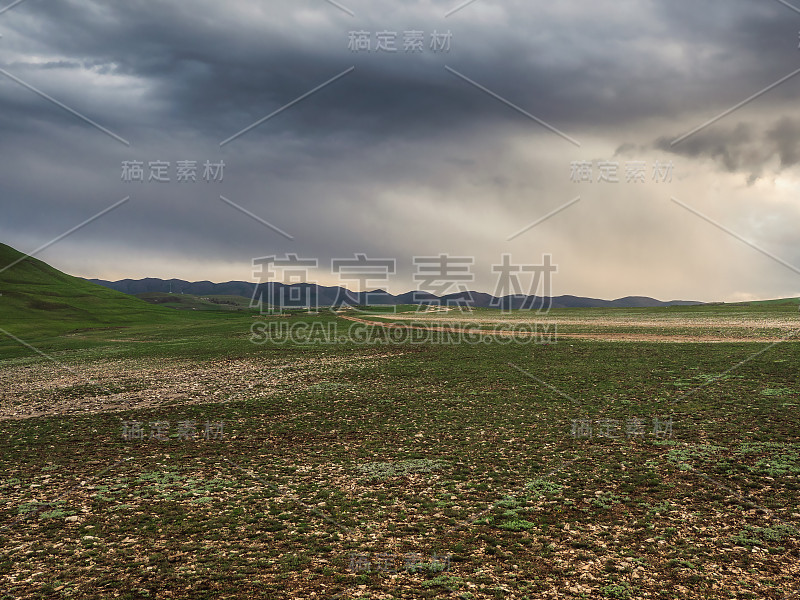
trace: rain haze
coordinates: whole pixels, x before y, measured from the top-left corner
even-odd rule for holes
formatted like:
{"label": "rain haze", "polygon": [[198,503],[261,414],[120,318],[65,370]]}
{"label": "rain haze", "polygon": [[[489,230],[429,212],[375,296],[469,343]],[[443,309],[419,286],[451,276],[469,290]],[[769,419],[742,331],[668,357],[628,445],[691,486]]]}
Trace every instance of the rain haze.
{"label": "rain haze", "polygon": [[[709,0],[702,3],[636,0],[559,3],[513,0],[369,2],[365,1],[178,2],[26,0],[0,13],[0,124],[3,150],[1,239],[23,252],[30,252],[123,200],[129,199],[36,255],[72,275],[110,279],[155,277],[218,281],[253,280],[253,258],[294,253],[320,262],[312,279],[327,286],[339,283],[329,266],[332,259],[363,255],[397,260],[397,274],[385,285],[393,294],[415,289],[413,257],[445,255],[474,258],[472,290],[494,291],[493,267],[507,253],[518,263],[540,263],[547,254],[558,267],[551,292],[603,298],[644,295],[666,300],[732,301],[800,295],[800,168],[798,92],[800,10],[780,0]],[[126,180],[124,164],[143,164],[143,181]],[[197,161],[194,179],[178,176],[182,161]],[[208,173],[205,163],[225,166],[222,173]]]}

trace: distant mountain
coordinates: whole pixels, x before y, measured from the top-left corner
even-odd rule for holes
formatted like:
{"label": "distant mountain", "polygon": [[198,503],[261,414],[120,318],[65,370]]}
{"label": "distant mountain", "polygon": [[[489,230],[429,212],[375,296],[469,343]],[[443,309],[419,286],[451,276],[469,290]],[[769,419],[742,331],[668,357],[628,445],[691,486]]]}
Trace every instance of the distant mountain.
{"label": "distant mountain", "polygon": [[97,279],[89,279],[90,282],[127,294],[133,295],[145,293],[183,293],[201,296],[214,295],[230,295],[251,297],[255,286],[253,283],[236,281],[224,283],[213,283],[209,281],[191,282],[176,279],[166,280],[151,278],[137,280],[127,279],[111,282]]}
{"label": "distant mountain", "polygon": [[694,301],[661,301],[647,297],[634,296],[611,300],[605,300],[564,295],[548,299],[534,296],[511,295],[498,298],[486,293],[470,291],[451,294],[439,297],[425,292],[411,291],[396,296],[382,290],[355,293],[338,286],[329,287],[303,283],[289,285],[273,282],[262,284],[239,281],[213,283],[209,281],[191,282],[178,279],[165,280],[152,278],[137,280],[126,279],[113,282],[93,278],[87,281],[127,294],[161,293],[188,294],[201,296],[218,295],[243,296],[262,301],[265,305],[278,304],[285,306],[332,306],[344,304],[356,304],[387,305],[435,303],[464,305],[487,308],[543,308],[549,300],[551,308],[590,307],[610,307],[637,308],[696,305],[703,303]]}

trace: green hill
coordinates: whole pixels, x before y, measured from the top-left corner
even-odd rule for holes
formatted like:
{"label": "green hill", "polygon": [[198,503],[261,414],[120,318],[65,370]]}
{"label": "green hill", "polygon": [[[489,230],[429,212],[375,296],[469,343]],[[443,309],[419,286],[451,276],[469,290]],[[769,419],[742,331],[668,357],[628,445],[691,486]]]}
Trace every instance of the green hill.
{"label": "green hill", "polygon": [[0,327],[16,336],[22,337],[55,335],[79,329],[89,329],[109,327],[122,327],[144,321],[154,322],[162,318],[168,321],[174,311],[149,304],[137,298],[70,276],[32,257],[22,259],[25,255],[6,245],[0,243]]}
{"label": "green hill", "polygon": [[172,294],[160,292],[147,292],[134,295],[148,303],[180,310],[225,311],[250,311],[250,299],[241,296],[229,295],[218,295],[200,296],[189,294]]}

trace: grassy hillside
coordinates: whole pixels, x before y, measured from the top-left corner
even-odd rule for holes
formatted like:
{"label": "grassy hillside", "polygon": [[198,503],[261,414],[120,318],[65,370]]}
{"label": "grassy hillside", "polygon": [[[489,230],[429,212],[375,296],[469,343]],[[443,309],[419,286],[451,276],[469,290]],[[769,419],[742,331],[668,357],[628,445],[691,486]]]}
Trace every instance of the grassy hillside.
{"label": "grassy hillside", "polygon": [[231,311],[250,310],[250,299],[241,296],[229,295],[219,295],[199,296],[191,294],[183,294],[155,292],[149,292],[134,295],[138,298],[150,304],[181,310],[224,311]]}
{"label": "grassy hillside", "polygon": [[39,260],[29,257],[6,269],[6,267],[22,258],[23,254],[6,245],[0,244],[0,269],[4,269],[0,274],[0,327],[13,334],[22,337],[55,335],[78,329],[123,326],[144,321],[157,322],[161,319],[174,318],[174,312],[160,307],[153,306],[137,298],[102,287],[68,275]]}

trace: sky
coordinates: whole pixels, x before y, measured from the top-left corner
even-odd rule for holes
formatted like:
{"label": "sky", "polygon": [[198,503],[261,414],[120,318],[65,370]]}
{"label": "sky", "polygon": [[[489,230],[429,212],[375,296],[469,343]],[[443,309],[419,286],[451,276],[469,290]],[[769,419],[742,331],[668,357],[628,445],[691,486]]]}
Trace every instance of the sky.
{"label": "sky", "polygon": [[[258,281],[254,258],[295,256],[315,262],[304,278],[312,283],[401,292],[446,285],[497,292],[504,254],[518,268],[523,293],[543,293],[532,273],[548,259],[556,266],[548,292],[610,299],[639,294],[665,300],[736,301],[800,295],[800,1],[769,0],[559,0],[361,0],[177,1],[4,0],[0,8],[0,241],[35,256],[72,275],[109,280],[152,277],[218,281]],[[331,262],[357,257],[394,261],[394,269],[359,280]],[[438,284],[420,268],[442,254],[467,268],[442,270]]]}

